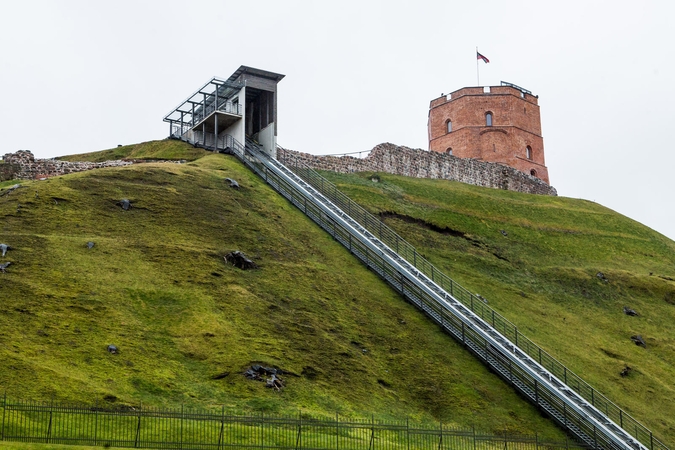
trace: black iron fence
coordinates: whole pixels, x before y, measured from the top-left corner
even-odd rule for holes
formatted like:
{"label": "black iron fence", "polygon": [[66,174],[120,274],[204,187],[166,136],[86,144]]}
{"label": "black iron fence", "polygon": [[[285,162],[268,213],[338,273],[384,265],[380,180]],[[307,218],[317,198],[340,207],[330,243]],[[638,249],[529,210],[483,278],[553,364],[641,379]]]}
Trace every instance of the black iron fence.
{"label": "black iron fence", "polygon": [[374,450],[445,449],[503,449],[526,450],[549,449],[584,449],[573,441],[555,442],[542,441],[536,436],[493,435],[478,432],[474,429],[459,429],[440,424],[434,427],[411,424],[407,421],[381,421],[373,419],[356,419],[337,416],[329,419],[312,418],[305,415],[293,417],[230,414],[224,409],[213,411],[182,408],[178,409],[130,408],[119,410],[91,407],[11,401],[4,397],[0,402],[0,440],[38,443],[138,448],[183,449],[284,449],[343,450],[370,449]]}

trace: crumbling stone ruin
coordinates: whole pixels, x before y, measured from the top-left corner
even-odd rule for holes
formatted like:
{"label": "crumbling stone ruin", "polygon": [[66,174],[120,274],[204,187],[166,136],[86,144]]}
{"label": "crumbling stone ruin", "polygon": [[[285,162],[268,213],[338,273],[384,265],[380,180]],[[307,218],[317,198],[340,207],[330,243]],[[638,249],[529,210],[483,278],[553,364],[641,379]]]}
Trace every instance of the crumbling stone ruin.
{"label": "crumbling stone ruin", "polygon": [[557,190],[540,179],[505,165],[466,158],[459,158],[450,154],[414,149],[389,143],[376,145],[366,158],[358,158],[350,156],[318,156],[281,148],[277,148],[277,159],[289,167],[306,165],[314,169],[332,171],[340,173],[367,172],[381,172],[419,178],[446,179],[481,186],[537,194],[557,196]]}
{"label": "crumbling stone ruin", "polygon": [[[128,166],[140,162],[156,162],[158,161],[126,160],[110,160],[102,162],[75,162],[63,161],[55,159],[36,159],[30,150],[20,150],[14,153],[8,153],[3,156],[3,164],[0,164],[0,181],[15,179],[42,179],[100,168]],[[162,161],[167,162],[182,163],[186,161]]]}

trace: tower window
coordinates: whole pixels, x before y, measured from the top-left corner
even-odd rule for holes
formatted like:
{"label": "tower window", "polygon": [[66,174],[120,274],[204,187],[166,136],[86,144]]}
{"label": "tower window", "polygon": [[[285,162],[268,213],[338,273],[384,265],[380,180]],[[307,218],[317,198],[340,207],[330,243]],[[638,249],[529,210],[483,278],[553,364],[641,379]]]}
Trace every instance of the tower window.
{"label": "tower window", "polygon": [[534,176],[532,177],[537,177],[537,173],[535,169],[531,169],[530,171],[530,175]]}
{"label": "tower window", "polygon": [[485,116],[486,120],[486,126],[490,127],[491,126],[493,125],[493,116],[491,112],[487,112]]}
{"label": "tower window", "polygon": [[448,148],[446,151],[447,154],[452,155],[453,153],[452,148]]}
{"label": "tower window", "polygon": [[527,159],[532,159],[532,148],[529,146],[527,146],[526,149],[526,155]]}
{"label": "tower window", "polygon": [[446,123],[447,133],[448,133],[452,132],[452,121],[450,120],[449,119]]}

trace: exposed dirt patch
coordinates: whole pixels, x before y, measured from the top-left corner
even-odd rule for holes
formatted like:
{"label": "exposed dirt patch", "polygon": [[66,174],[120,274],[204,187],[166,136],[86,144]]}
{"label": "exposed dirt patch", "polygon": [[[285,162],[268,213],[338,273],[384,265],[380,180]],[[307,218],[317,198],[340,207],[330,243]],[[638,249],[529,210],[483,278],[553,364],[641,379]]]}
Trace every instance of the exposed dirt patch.
{"label": "exposed dirt patch", "polygon": [[497,258],[510,263],[510,260],[501,254],[490,249],[482,242],[472,238],[465,233],[448,227],[439,227],[439,226],[421,219],[390,211],[384,211],[379,214],[380,219],[384,221],[385,219],[392,218],[416,225],[434,232],[444,235],[462,238],[470,243],[474,246],[486,251],[490,253]]}
{"label": "exposed dirt patch", "polygon": [[471,242],[479,243],[479,242],[469,237],[463,232],[446,227],[440,227],[432,223],[406,215],[390,211],[384,211],[379,213],[380,219],[383,220],[390,218],[394,218],[405,222],[415,224],[422,227],[441,234],[458,237],[469,240]]}

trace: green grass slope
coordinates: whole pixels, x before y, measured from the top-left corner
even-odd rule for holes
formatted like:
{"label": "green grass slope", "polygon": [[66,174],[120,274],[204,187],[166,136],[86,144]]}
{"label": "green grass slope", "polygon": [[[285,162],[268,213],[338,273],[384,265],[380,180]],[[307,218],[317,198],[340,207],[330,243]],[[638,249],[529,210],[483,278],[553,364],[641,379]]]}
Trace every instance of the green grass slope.
{"label": "green grass slope", "polygon": [[[436,421],[498,432],[534,432],[551,439],[563,438],[556,428],[450,338],[433,325],[303,215],[232,157],[211,154],[188,164],[148,163],[113,169],[102,169],[32,182],[0,198],[0,241],[13,246],[4,260],[14,263],[0,275],[0,393],[5,389],[10,397],[137,405],[206,407],[224,405],[235,410],[261,410],[272,414],[305,412],[317,415],[374,415],[380,419],[409,417],[415,421]],[[278,393],[242,376],[251,363],[274,365],[288,371],[286,388]],[[232,250],[242,250],[261,266],[258,270],[242,271],[224,262],[223,255]],[[115,203],[126,197],[134,207],[125,212]],[[242,190],[229,189],[226,176],[238,180]],[[115,356],[106,351],[107,344],[117,345],[121,352]],[[96,244],[90,251],[85,244],[90,240]]]}
{"label": "green grass slope", "polygon": [[[343,175],[323,173],[352,198],[377,214],[447,274],[471,291],[487,298],[491,306],[517,325],[521,331],[650,428],[667,443],[675,443],[675,242],[641,224],[593,202],[568,198],[540,196],[483,188],[441,180],[424,180],[380,174],[380,183],[371,181],[372,174]],[[630,337],[641,334],[647,344],[646,348],[635,346]],[[622,312],[623,305],[634,309],[641,315],[631,318]],[[632,369],[624,378],[619,374],[626,366]]]}
{"label": "green grass slope", "polygon": [[108,160],[129,159],[152,160],[182,160],[193,161],[209,153],[206,150],[195,148],[188,144],[181,141],[166,139],[168,140],[151,141],[142,143],[123,146],[105,150],[88,153],[63,156],[57,159],[65,161],[77,161],[100,162]]}

